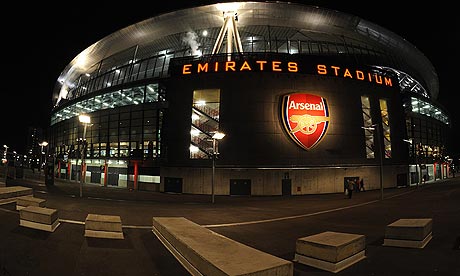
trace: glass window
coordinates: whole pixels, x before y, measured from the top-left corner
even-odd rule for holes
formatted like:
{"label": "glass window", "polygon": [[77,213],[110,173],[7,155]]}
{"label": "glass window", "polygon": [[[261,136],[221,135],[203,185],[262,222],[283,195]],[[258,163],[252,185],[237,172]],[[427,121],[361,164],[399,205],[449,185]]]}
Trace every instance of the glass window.
{"label": "glass window", "polygon": [[382,123],[382,127],[384,142],[385,154],[385,158],[390,158],[392,157],[391,138],[390,127],[389,112],[387,104],[387,102],[384,98],[379,100],[380,104],[381,117]]}
{"label": "glass window", "polygon": [[[213,134],[219,130],[220,99],[220,89],[207,89],[205,90],[195,90],[193,94],[191,128],[190,133],[191,137],[190,152],[190,158],[195,159],[209,158],[213,152],[213,147],[211,138]],[[217,147],[215,150],[218,151]]]}
{"label": "glass window", "polygon": [[366,154],[366,158],[370,159],[375,158],[374,145],[374,132],[371,128],[373,127],[369,97],[365,96],[361,96],[362,109],[363,119],[364,132],[365,138]]}

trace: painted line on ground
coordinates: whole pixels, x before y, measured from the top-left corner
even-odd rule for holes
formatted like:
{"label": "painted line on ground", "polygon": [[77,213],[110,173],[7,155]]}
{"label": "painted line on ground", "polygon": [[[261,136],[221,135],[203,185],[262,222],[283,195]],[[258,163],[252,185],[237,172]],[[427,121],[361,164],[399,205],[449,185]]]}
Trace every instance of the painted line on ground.
{"label": "painted line on ground", "polygon": [[[231,223],[217,224],[201,225],[202,227],[209,228],[228,227],[235,226],[239,226],[263,223],[275,222],[279,221],[302,218],[318,215],[358,207],[374,203],[380,202],[382,200],[374,200],[372,201],[366,202],[349,206],[320,211],[319,212],[290,216],[276,218],[270,219],[249,221],[243,222]],[[153,226],[139,225],[123,225],[122,228],[135,229],[147,229],[151,230]],[[86,223],[83,221],[72,220],[64,219],[59,219],[60,222],[74,224],[83,225]],[[409,191],[384,198],[384,200],[393,198],[397,197],[417,191],[416,190]],[[12,211],[4,208],[0,208],[0,210],[11,213],[19,213],[16,211]]]}
{"label": "painted line on ground", "polygon": [[66,223],[76,224],[83,225],[86,223],[83,221],[70,220],[64,219],[59,219],[59,222]]}
{"label": "painted line on ground", "polygon": [[152,230],[153,225],[151,226],[143,226],[129,225],[126,225],[122,226],[122,228],[137,229],[145,229]]}
{"label": "painted line on ground", "polygon": [[6,209],[0,207],[0,210],[4,211],[4,212],[17,214],[18,212],[19,211],[15,211]]}
{"label": "painted line on ground", "polygon": [[125,202],[129,200],[119,199],[106,198],[94,197],[87,197],[88,199],[101,200],[106,201],[110,201]]}
{"label": "painted line on ground", "polygon": [[[146,229],[151,230],[153,226],[147,226],[139,225],[141,226],[135,225],[122,225],[122,228],[137,229]],[[68,223],[72,224],[85,225],[85,221],[70,220],[66,219],[60,219],[58,220],[62,223]]]}
{"label": "painted line on ground", "polygon": [[[207,225],[200,225],[207,228],[229,227],[234,226],[239,226],[255,224],[281,221],[285,220],[303,218],[323,214],[338,211],[344,210],[348,209],[362,206],[382,201],[380,200],[374,200],[372,201],[366,202],[349,206],[320,211],[319,212],[290,216],[275,218],[271,219],[259,220],[250,221],[234,223],[215,224]],[[412,190],[407,192],[396,195],[385,198],[388,199],[396,197],[413,192]]]}

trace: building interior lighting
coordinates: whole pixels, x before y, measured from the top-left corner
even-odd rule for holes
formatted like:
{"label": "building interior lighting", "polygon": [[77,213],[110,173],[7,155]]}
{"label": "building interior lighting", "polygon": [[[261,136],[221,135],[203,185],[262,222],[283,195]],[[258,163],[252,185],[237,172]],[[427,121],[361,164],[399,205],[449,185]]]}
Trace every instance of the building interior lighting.
{"label": "building interior lighting", "polygon": [[225,137],[225,133],[219,132],[217,132],[213,134],[212,138],[215,139],[219,140]]}

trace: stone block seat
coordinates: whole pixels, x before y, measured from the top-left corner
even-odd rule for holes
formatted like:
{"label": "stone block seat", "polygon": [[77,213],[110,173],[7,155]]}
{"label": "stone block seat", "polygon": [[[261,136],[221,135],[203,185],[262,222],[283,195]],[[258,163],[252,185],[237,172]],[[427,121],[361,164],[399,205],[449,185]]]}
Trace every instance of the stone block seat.
{"label": "stone block seat", "polygon": [[56,228],[60,225],[58,215],[58,211],[55,209],[43,207],[33,206],[28,206],[19,210],[20,216],[20,225],[22,226],[50,232],[54,232]]}
{"label": "stone block seat", "polygon": [[365,257],[365,236],[357,234],[345,233],[328,231],[317,234],[297,239],[296,244],[296,249],[294,261],[310,266],[335,273],[340,271],[364,259]]}
{"label": "stone block seat", "polygon": [[124,239],[124,235],[122,229],[122,222],[120,216],[112,215],[88,214],[85,221],[85,232],[84,236],[87,237],[96,238],[119,239]]}
{"label": "stone block seat", "polygon": [[2,204],[6,204],[16,202],[17,198],[17,197],[29,195],[33,195],[33,189],[28,187],[18,186],[12,186],[10,187],[0,187],[0,205]]}
{"label": "stone block seat", "polygon": [[253,248],[228,238],[195,223],[183,217],[153,217],[153,227],[152,231],[165,246],[192,275],[250,275],[254,276],[263,275],[280,275],[293,276],[293,263],[289,261]]}
{"label": "stone block seat", "polygon": [[392,223],[386,226],[385,231],[385,236],[383,245],[386,246],[404,247],[411,248],[424,248],[432,238],[432,218],[407,218],[405,219],[399,219]]}
{"label": "stone block seat", "polygon": [[28,206],[32,206],[45,207],[46,200],[29,195],[27,196],[25,196],[17,197],[16,204],[16,209],[19,210],[20,210]]}

